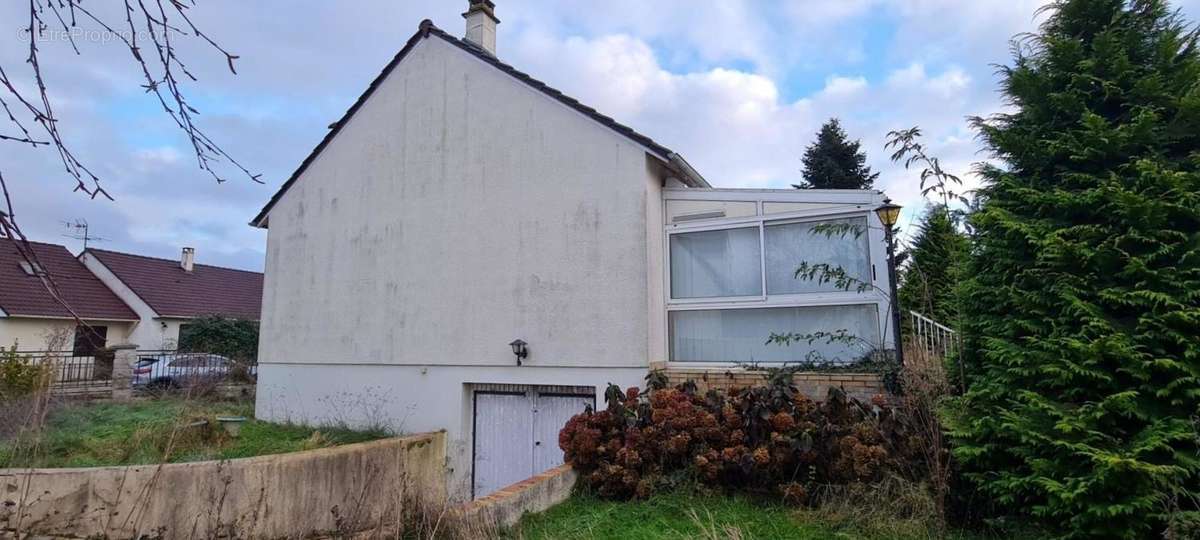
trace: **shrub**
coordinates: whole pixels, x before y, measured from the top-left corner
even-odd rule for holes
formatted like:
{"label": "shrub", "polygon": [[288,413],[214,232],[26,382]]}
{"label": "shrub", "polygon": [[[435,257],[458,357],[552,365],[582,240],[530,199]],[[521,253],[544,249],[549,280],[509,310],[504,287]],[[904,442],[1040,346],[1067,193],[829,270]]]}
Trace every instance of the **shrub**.
{"label": "shrub", "polygon": [[21,398],[45,390],[50,384],[53,372],[52,365],[44,362],[37,362],[27,356],[17,354],[15,343],[11,349],[0,347],[0,400],[6,401]]}
{"label": "shrub", "polygon": [[882,479],[887,471],[905,469],[898,462],[915,460],[920,450],[911,430],[880,398],[870,404],[849,398],[839,389],[832,389],[826,401],[817,403],[797,391],[789,374],[769,373],[767,384],[723,393],[713,390],[701,395],[693,383],[641,393],[636,387],[623,391],[612,385],[606,393],[606,410],[585,412],[570,419],[558,437],[566,461],[579,472],[584,482],[604,498],[644,498],[685,478],[709,485],[779,496],[793,503],[804,503],[815,485],[869,483]]}
{"label": "shrub", "polygon": [[259,333],[259,324],[254,321],[212,315],[194,319],[181,327],[178,348],[181,351],[218,354],[239,362],[252,362],[257,356]]}

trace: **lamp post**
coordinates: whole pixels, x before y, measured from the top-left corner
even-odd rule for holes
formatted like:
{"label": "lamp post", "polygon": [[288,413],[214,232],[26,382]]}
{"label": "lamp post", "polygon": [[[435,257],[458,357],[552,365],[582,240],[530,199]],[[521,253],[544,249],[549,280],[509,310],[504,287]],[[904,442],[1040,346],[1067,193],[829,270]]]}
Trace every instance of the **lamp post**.
{"label": "lamp post", "polygon": [[885,198],[882,205],[874,210],[885,229],[885,236],[887,243],[889,280],[890,284],[891,310],[893,331],[895,338],[895,345],[896,357],[899,364],[903,365],[904,361],[900,329],[901,323],[901,317],[898,297],[896,267],[895,262],[895,240],[892,227],[897,223],[902,207],[893,203],[890,199]]}

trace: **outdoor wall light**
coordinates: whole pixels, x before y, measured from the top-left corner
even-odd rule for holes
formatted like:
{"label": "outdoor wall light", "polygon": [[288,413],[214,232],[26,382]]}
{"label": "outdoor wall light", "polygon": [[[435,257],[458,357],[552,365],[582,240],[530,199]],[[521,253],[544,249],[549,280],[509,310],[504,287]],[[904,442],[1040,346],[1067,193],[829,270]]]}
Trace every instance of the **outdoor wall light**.
{"label": "outdoor wall light", "polygon": [[891,200],[885,198],[882,205],[874,210],[883,225],[889,229],[897,223],[902,207],[899,205],[893,204]]}
{"label": "outdoor wall light", "polygon": [[518,366],[522,366],[522,360],[528,357],[528,352],[527,343],[521,339],[517,339],[509,344],[512,349],[513,353],[516,357]]}

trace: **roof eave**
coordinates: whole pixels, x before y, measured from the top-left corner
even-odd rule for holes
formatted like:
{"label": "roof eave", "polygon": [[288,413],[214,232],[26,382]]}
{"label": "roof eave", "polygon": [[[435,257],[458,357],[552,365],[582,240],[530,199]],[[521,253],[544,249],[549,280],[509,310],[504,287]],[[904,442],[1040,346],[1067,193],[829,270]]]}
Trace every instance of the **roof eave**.
{"label": "roof eave", "polygon": [[77,317],[67,314],[52,315],[19,313],[7,313],[6,318],[24,319],[74,321],[76,320],[130,323],[139,322],[141,319],[132,318],[125,318],[122,316],[97,316],[93,314],[84,314]]}
{"label": "roof eave", "polygon": [[682,176],[681,180],[690,187],[697,188],[710,188],[712,187],[707,180],[686,161],[680,154],[672,152],[667,156],[668,162],[672,167],[677,172]]}
{"label": "roof eave", "polygon": [[331,125],[331,128],[313,150],[260,211],[249,223],[252,227],[267,228],[267,217],[270,211],[282,196],[340,131],[348,121],[374,92],[379,85],[391,72],[394,68],[411,50],[419,41],[429,36],[431,30],[434,26],[431,20],[425,19],[419,25],[418,31],[407,41],[405,45],[381,71],[338,121]]}

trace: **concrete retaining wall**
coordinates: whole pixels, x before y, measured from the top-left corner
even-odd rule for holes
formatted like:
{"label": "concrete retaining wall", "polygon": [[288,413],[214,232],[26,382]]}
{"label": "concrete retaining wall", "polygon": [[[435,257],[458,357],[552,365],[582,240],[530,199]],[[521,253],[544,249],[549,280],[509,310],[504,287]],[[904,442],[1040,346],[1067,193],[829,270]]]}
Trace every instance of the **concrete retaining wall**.
{"label": "concrete retaining wall", "polygon": [[566,500],[570,496],[578,475],[570,466],[565,464],[502,489],[489,495],[466,504],[460,509],[462,518],[470,520],[482,520],[487,523],[510,526],[518,522],[525,513],[535,513],[544,511]]}
{"label": "concrete retaining wall", "polygon": [[438,432],[318,450],[234,460],[143,466],[60,469],[0,469],[0,538],[5,532],[39,536],[130,538],[144,537],[178,538],[270,538],[299,537],[321,531],[354,531],[377,527],[396,518],[403,505],[415,495],[444,501],[445,433]]}
{"label": "concrete retaining wall", "polygon": [[[798,390],[810,398],[816,400],[826,399],[830,387],[840,387],[851,397],[866,401],[877,395],[888,395],[879,375],[874,373],[831,373],[803,372],[795,374],[794,379]],[[762,384],[765,380],[765,374],[760,371],[749,371],[739,368],[733,368],[726,370],[695,368],[681,368],[669,367],[665,371],[672,386],[690,380],[694,380],[702,392],[710,388],[724,390]]]}

